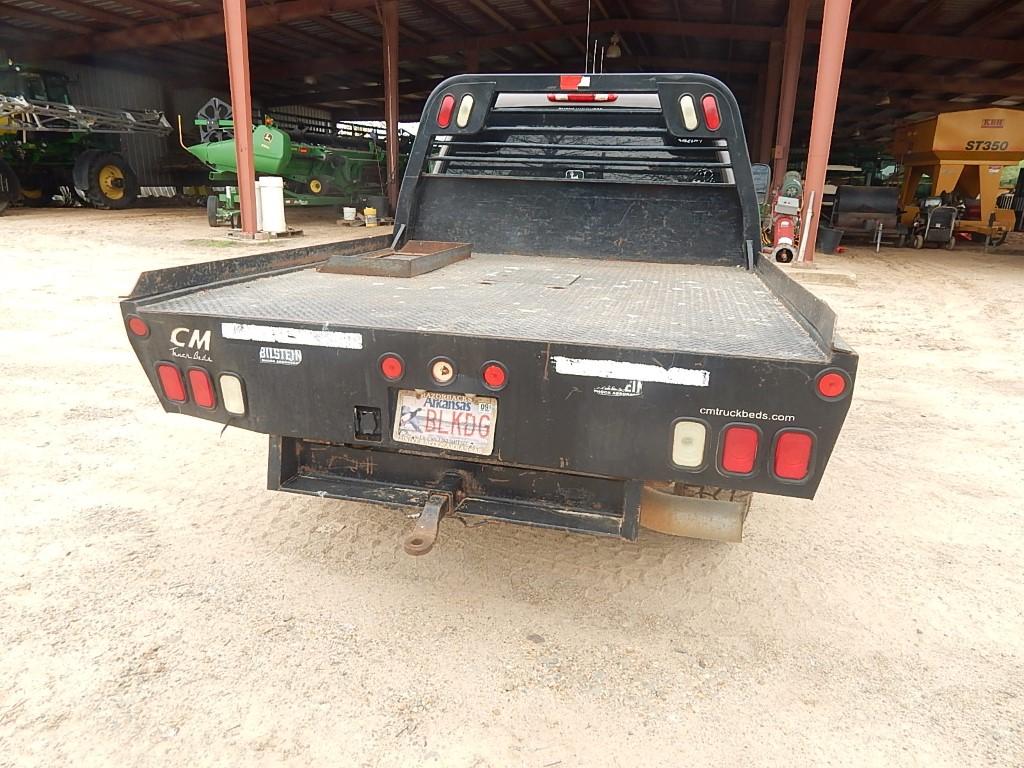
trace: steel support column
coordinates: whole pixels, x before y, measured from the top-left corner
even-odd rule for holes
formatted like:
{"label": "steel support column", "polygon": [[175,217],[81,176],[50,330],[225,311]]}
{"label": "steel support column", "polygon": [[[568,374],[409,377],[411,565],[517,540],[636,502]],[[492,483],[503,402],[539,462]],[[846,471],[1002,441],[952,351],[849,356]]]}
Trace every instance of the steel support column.
{"label": "steel support column", "polygon": [[840,85],[852,0],[825,0],[815,93],[804,192],[803,215],[810,218],[805,243],[801,245],[806,262],[813,260],[818,222],[818,214],[820,210]]}
{"label": "steel support column", "polygon": [[779,101],[773,169],[773,184],[777,188],[784,174],[787,169],[799,78],[809,0],[791,0],[787,14],[783,57],[781,91]]}
{"label": "steel support column", "polygon": [[248,236],[256,234],[256,206],[254,185],[255,181],[252,138],[252,115],[247,28],[247,12],[245,0],[223,0],[226,45],[233,119],[242,230]]}
{"label": "steel support column", "polygon": [[382,0],[379,7],[383,32],[384,77],[386,137],[387,141],[387,192],[392,216],[397,205],[400,181],[399,175],[398,100],[398,52],[399,36],[397,0]]}

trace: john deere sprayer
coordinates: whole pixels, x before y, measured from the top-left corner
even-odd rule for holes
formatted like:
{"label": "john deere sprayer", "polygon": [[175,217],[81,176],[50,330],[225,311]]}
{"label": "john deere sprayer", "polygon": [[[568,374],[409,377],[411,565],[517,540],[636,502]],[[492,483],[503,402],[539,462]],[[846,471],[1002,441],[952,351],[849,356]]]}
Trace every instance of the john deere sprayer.
{"label": "john deere sprayer", "polygon": [[12,65],[0,67],[0,214],[12,203],[40,206],[47,205],[63,191],[94,207],[119,209],[130,206],[138,196],[139,186],[135,173],[120,151],[120,136],[126,134],[167,135],[171,129],[162,112],[155,110],[132,110],[89,107],[70,103],[67,76],[57,72]]}
{"label": "john deere sprayer", "polygon": [[[361,204],[370,198],[379,206],[385,194],[386,182],[386,144],[380,132],[372,127],[349,124],[338,126],[301,122],[287,116],[267,116],[263,123],[253,127],[253,157],[256,175],[282,176],[285,186],[284,193],[286,205],[335,207]],[[239,213],[236,154],[230,106],[217,99],[212,99],[199,111],[195,123],[199,127],[201,142],[185,148],[209,168],[211,183],[225,185],[225,192],[209,197],[206,205],[210,226],[236,222]],[[407,152],[400,152],[403,164]]]}

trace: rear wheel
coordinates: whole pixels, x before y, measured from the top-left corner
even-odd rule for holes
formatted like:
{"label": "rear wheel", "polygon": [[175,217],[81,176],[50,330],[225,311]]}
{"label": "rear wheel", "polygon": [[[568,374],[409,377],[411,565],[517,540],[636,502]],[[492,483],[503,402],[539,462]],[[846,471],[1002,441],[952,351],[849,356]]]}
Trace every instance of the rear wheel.
{"label": "rear wheel", "polygon": [[0,213],[2,213],[11,205],[19,199],[21,195],[19,182],[17,177],[12,168],[4,161],[0,158]]}
{"label": "rear wheel", "polygon": [[132,205],[138,196],[139,188],[135,174],[125,159],[118,153],[98,152],[89,156],[86,161],[84,190],[87,202],[96,208],[109,209],[123,209]]}
{"label": "rear wheel", "polygon": [[59,190],[57,185],[48,173],[31,173],[22,181],[22,198],[24,205],[31,207],[46,207],[52,204],[54,196]]}
{"label": "rear wheel", "polygon": [[218,218],[219,198],[217,195],[209,195],[207,198],[206,204],[208,223],[210,227],[217,227],[220,223]]}

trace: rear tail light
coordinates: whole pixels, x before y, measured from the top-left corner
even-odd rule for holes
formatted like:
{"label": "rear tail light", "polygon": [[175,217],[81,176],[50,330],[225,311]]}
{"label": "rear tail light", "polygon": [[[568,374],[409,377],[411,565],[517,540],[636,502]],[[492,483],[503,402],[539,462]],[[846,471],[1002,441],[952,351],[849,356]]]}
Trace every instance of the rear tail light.
{"label": "rear tail light", "polygon": [[216,406],[216,396],[212,379],[209,373],[205,370],[201,368],[190,368],[187,373],[188,381],[194,402],[201,408],[212,409]]}
{"label": "rear tail light", "polygon": [[465,128],[468,124],[472,111],[474,103],[474,97],[470,94],[465,94],[460,101],[458,112],[456,118],[456,125],[461,128]]}
{"label": "rear tail light", "polygon": [[689,94],[683,94],[679,100],[679,105],[684,126],[687,130],[694,131],[698,126],[698,117],[693,96]]}
{"label": "rear tail light", "polygon": [[757,457],[760,434],[759,430],[752,426],[734,425],[726,428],[723,435],[723,442],[720,462],[722,471],[732,474],[743,475],[751,474],[754,470]]}
{"label": "rear tail light", "polygon": [[127,325],[130,332],[137,337],[144,338],[148,337],[150,330],[147,323],[140,317],[136,315],[130,315],[127,319]]}
{"label": "rear tail light", "polygon": [[497,391],[503,389],[507,383],[508,375],[507,370],[503,364],[491,361],[485,364],[481,372],[482,379],[486,387],[492,390]]}
{"label": "rear tail light", "polygon": [[836,400],[840,399],[847,393],[849,385],[849,380],[846,374],[838,370],[833,369],[824,371],[819,374],[816,380],[816,389],[820,397],[826,400]]}
{"label": "rear tail light", "polygon": [[176,403],[185,403],[187,399],[185,387],[181,372],[178,367],[170,363],[161,362],[156,364],[156,370],[162,391],[165,398],[170,401]]}
{"label": "rear tail light", "polygon": [[708,94],[701,98],[701,103],[707,128],[712,131],[717,131],[721,125],[721,118],[717,101],[714,95]]}
{"label": "rear tail light", "polygon": [[437,125],[441,128],[447,128],[450,126],[455,106],[455,97],[451,94],[446,94],[441,101],[437,116]]}
{"label": "rear tail light", "polygon": [[614,102],[618,99],[618,95],[613,93],[551,93],[546,96],[550,102],[579,103]]}
{"label": "rear tail light", "polygon": [[802,431],[782,431],[776,439],[774,458],[774,474],[781,479],[793,481],[800,481],[805,479],[809,473],[814,444],[814,438],[810,433]]}
{"label": "rear tail light", "polygon": [[225,410],[231,414],[242,415],[246,414],[246,407],[244,387],[241,378],[234,374],[229,374],[225,373],[220,375],[218,380],[220,387],[221,396]]}
{"label": "rear tail light", "polygon": [[398,381],[404,376],[404,362],[400,357],[394,354],[384,354],[379,361],[379,368],[384,378],[390,381]]}
{"label": "rear tail light", "polygon": [[689,468],[697,468],[703,465],[707,432],[707,427],[703,422],[687,420],[680,420],[675,423],[673,431],[672,452],[672,462],[677,466]]}

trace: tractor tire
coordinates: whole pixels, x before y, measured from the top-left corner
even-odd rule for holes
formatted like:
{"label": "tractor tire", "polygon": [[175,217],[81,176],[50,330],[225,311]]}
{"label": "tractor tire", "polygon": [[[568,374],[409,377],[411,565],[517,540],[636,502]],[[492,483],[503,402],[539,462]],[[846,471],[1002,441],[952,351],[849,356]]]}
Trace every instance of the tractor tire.
{"label": "tractor tire", "polygon": [[[139,187],[135,173],[125,159],[120,154],[108,152],[88,152],[82,164],[84,187],[86,203],[98,209],[124,209],[130,207],[138,197]],[[78,185],[78,173],[76,173],[76,188]],[[76,172],[80,165],[76,160]]]}
{"label": "tractor tire", "polygon": [[0,215],[9,207],[20,199],[21,195],[21,190],[18,178],[12,168],[4,161],[0,158]]}
{"label": "tractor tire", "polygon": [[209,227],[217,227],[221,224],[218,218],[219,199],[218,195],[209,195],[206,200],[206,208]]}
{"label": "tractor tire", "polygon": [[53,198],[59,191],[58,186],[49,174],[43,173],[30,173],[21,183],[22,203],[27,207],[49,207],[53,202]]}
{"label": "tractor tire", "polygon": [[913,236],[912,244],[913,249],[922,249],[924,246],[924,238],[923,234],[917,234]]}

